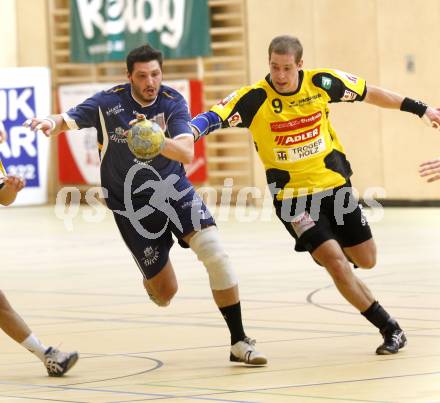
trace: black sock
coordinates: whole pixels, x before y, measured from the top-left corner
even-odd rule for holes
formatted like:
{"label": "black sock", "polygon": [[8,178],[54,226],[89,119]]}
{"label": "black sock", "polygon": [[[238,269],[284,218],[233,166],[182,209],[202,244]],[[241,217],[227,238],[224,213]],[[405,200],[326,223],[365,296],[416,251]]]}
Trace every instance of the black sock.
{"label": "black sock", "polygon": [[386,328],[391,326],[394,327],[399,327],[396,321],[390,317],[390,316],[382,306],[376,301],[375,301],[367,310],[361,313],[364,317],[380,330],[382,334],[386,329]]}
{"label": "black sock", "polygon": [[230,332],[231,336],[231,345],[232,345],[239,341],[243,340],[246,336],[243,327],[240,302],[230,306],[219,308],[226,322]]}

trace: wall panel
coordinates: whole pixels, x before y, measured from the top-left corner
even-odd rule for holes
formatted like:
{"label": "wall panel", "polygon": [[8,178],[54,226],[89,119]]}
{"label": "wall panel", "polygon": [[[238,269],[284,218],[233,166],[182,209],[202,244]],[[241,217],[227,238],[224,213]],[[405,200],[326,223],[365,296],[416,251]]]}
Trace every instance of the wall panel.
{"label": "wall panel", "polygon": [[[316,59],[315,67],[326,67],[335,68],[355,74],[366,79],[368,83],[378,83],[380,73],[377,63],[377,47],[376,2],[369,0],[344,0],[335,2],[331,0],[314,0],[314,44]],[[383,153],[381,137],[381,126],[379,110],[364,103],[356,103],[352,104],[339,103],[330,106],[332,123],[335,129],[341,138],[354,173],[352,178],[353,184],[359,191],[363,195],[367,188],[372,187],[384,186],[383,167]]]}
{"label": "wall panel", "polygon": [[1,0],[0,25],[0,37],[2,54],[0,60],[0,68],[9,67],[15,67],[17,64],[17,34],[16,13],[15,0]]}
{"label": "wall panel", "polygon": [[[381,73],[381,85],[414,98],[419,98],[438,107],[440,103],[440,89],[437,78],[440,67],[440,55],[438,51],[440,43],[440,2],[436,0],[400,0],[396,8],[396,2],[378,2],[377,15],[379,40],[378,44],[379,52],[378,62]],[[440,155],[440,138],[439,133],[425,127],[415,115],[382,110],[382,133],[384,149],[385,184],[389,198],[428,199],[440,199],[440,187],[438,183],[428,185],[418,177],[417,166],[421,161]]]}

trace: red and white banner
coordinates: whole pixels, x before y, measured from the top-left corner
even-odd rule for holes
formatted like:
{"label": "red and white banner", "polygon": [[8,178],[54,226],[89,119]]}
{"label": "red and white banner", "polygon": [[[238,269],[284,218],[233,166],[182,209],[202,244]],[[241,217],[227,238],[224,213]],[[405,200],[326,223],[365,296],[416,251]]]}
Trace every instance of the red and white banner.
{"label": "red and white banner", "polygon": [[[98,154],[96,128],[68,131],[59,136],[59,179],[61,184],[81,184],[100,185],[99,167],[100,163]],[[114,87],[115,83],[82,84],[63,85],[58,88],[58,100],[60,111],[66,111],[70,108],[80,103],[97,92]],[[174,88],[182,94],[188,103],[192,116],[202,112],[202,83],[197,80],[174,80],[164,82],[164,84]],[[193,162],[185,167],[189,178],[194,183],[203,183],[207,177],[207,171],[204,139],[200,139],[195,145],[195,156]]]}

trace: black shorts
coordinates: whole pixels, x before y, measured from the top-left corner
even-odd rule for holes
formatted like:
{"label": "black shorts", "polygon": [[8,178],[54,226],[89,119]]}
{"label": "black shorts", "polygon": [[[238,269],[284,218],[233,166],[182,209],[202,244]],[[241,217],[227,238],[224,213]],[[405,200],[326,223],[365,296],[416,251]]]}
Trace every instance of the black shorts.
{"label": "black shorts", "polygon": [[[139,220],[132,220],[114,211],[114,218],[121,234],[127,246],[131,252],[139,268],[146,279],[150,279],[160,272],[168,261],[170,250],[173,244],[173,234],[178,239],[181,247],[189,247],[181,238],[192,232],[215,224],[214,220],[206,206],[197,194],[187,179],[183,179],[188,187],[188,193],[178,200],[169,199],[159,208],[152,208],[146,211],[147,215]],[[145,206],[152,206],[149,200],[145,200]],[[142,207],[137,205],[136,211]]]}
{"label": "black shorts", "polygon": [[334,239],[344,248],[354,246],[372,238],[371,228],[362,212],[362,207],[354,197],[351,185],[346,185],[312,195],[280,201],[275,199],[274,204],[277,215],[288,231],[296,240],[295,250],[312,252],[327,240]]}

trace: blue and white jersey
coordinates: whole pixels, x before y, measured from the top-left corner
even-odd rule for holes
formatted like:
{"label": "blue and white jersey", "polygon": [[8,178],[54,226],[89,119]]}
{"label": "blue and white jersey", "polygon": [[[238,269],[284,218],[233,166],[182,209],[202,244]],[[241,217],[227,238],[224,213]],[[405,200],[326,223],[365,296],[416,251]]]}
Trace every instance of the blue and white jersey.
{"label": "blue and white jersey", "polygon": [[[132,198],[133,203],[142,203],[146,196],[151,196],[154,190],[143,185],[143,190],[134,194],[132,192],[148,181],[164,179],[174,174],[182,178],[186,176],[183,166],[180,162],[172,160],[160,155],[149,161],[140,161],[130,152],[124,132],[130,128],[129,122],[134,119],[136,114],[144,114],[148,119],[157,123],[163,130],[166,137],[175,138],[182,136],[192,136],[192,131],[189,123],[191,119],[186,101],[180,93],[170,87],[162,85],[156,99],[150,104],[143,106],[132,97],[131,90],[131,85],[127,83],[96,94],[63,114],[64,119],[70,129],[79,129],[91,127],[96,127],[101,166],[100,170],[102,187],[108,190],[107,205],[112,209],[119,209],[124,203],[124,186],[130,170],[130,183],[125,196]],[[142,169],[130,169],[136,165],[143,165]],[[134,178],[131,178],[131,172],[135,172]]]}

